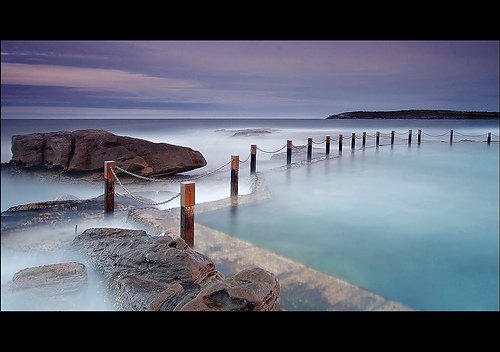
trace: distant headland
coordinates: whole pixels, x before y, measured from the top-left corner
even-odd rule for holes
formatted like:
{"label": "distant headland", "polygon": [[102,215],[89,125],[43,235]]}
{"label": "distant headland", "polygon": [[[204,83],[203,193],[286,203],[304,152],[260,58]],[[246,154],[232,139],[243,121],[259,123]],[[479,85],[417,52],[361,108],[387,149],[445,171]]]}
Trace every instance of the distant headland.
{"label": "distant headland", "polygon": [[326,119],[378,119],[382,118],[393,119],[472,119],[476,120],[481,119],[500,119],[500,112],[463,111],[443,110],[400,110],[398,111],[359,111],[345,112],[328,116]]}

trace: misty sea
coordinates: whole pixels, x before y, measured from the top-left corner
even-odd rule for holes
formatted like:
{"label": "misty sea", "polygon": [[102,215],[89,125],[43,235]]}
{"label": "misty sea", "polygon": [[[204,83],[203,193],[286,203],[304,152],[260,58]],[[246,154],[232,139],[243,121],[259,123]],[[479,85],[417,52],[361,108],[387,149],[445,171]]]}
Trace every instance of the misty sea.
{"label": "misty sea", "polygon": [[[229,161],[232,155],[239,155],[241,161],[248,156],[251,143],[264,150],[274,151],[284,146],[289,138],[297,146],[304,145],[311,136],[315,142],[312,158],[322,157],[324,152],[324,137],[329,134],[334,140],[340,133],[345,137],[343,153],[339,156],[337,142],[332,142],[330,159],[284,170],[278,168],[286,162],[284,158],[257,152],[257,170],[265,178],[272,195],[268,201],[238,207],[236,212],[227,209],[196,215],[197,222],[240,238],[323,272],[340,278],[418,310],[499,310],[499,123],[494,120],[376,120],[234,119],[96,120],[83,119],[67,120],[9,120],[1,119],[1,162],[8,162],[12,155],[10,149],[12,135],[29,133],[84,129],[103,129],[116,134],[191,147],[205,155],[208,165],[203,168],[185,173],[194,175],[213,169]],[[1,210],[23,203],[51,200],[66,194],[88,199],[102,194],[103,184],[76,184],[27,177],[13,177],[2,171],[1,180]],[[229,197],[229,169],[225,168],[214,176],[197,182],[197,203]],[[10,260],[15,260],[15,253],[5,252],[2,246],[2,283],[7,282],[23,263],[3,267]],[[240,168],[240,194],[250,193],[250,180],[248,162]],[[361,139],[356,139],[356,148],[351,151],[350,138],[352,131],[359,137],[365,131],[368,135],[366,148],[361,149]],[[389,145],[388,133],[393,130],[398,133],[394,147]],[[376,131],[382,132],[381,147],[374,148]],[[415,132],[422,129],[423,144],[417,146]],[[414,134],[412,144],[408,146],[406,139],[410,128]],[[249,128],[264,130],[259,133],[237,133]],[[485,143],[487,132],[493,133],[493,144]],[[165,191],[179,192],[175,185],[167,185]],[[450,129],[455,131],[453,144],[448,143]],[[178,201],[169,203],[168,207],[180,206]]]}

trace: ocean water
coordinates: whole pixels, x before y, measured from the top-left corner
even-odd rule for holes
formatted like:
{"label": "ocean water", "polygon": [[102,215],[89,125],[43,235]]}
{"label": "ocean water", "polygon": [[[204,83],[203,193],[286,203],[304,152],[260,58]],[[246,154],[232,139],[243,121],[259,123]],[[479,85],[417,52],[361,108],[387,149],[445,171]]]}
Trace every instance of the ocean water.
{"label": "ocean water", "polygon": [[[271,154],[257,152],[257,171],[263,171],[272,192],[272,199],[263,203],[238,207],[236,212],[222,211],[196,215],[197,221],[277,252],[321,271],[335,275],[389,298],[400,301],[416,309],[431,310],[498,310],[498,266],[499,208],[498,143],[485,144],[485,132],[494,133],[493,140],[498,140],[499,130],[498,121],[419,120],[44,120],[2,120],[1,162],[11,160],[10,141],[14,134],[90,128],[104,129],[117,134],[187,146],[200,151],[208,161],[207,167],[186,173],[196,175],[216,168],[230,160],[231,155],[240,155],[241,161],[248,156],[250,144],[257,144],[259,148],[270,151],[280,149],[290,138],[297,147],[306,143],[308,136],[320,144],[328,134],[334,139],[340,132],[346,137],[342,157],[278,172],[271,170],[284,164],[284,159],[271,159]],[[67,193],[86,199],[102,194],[103,185],[64,182],[26,177],[13,177],[2,173],[1,204],[2,211],[11,206],[34,201],[51,200]],[[197,181],[197,203],[218,199],[229,196],[229,167],[214,175]],[[366,149],[351,152],[349,138],[352,131],[359,136],[364,130],[369,134]],[[240,170],[240,195],[250,192],[249,163],[244,163]],[[178,185],[157,185],[145,184],[136,186],[136,191],[161,190],[178,192]],[[405,141],[408,129],[424,131],[423,144],[416,146],[416,135],[410,148]],[[253,135],[233,135],[243,128],[262,128],[272,133]],[[395,146],[389,147],[387,135],[392,129],[398,132]],[[377,130],[382,133],[381,148],[374,148],[374,135]],[[446,133],[454,129],[456,143],[450,146]],[[324,144],[314,145],[313,157],[320,157]],[[11,259],[2,257],[2,281],[8,280],[9,273],[4,275],[3,263]],[[332,156],[338,156],[337,142],[332,142]],[[165,207],[178,206],[178,200],[170,203]]]}

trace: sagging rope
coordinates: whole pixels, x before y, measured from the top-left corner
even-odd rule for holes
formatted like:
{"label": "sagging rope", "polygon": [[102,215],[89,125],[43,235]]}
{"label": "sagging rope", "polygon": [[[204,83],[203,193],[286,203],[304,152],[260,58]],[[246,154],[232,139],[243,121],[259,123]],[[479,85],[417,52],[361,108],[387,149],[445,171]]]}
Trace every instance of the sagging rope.
{"label": "sagging rope", "polygon": [[257,146],[257,150],[258,150],[265,153],[272,154],[276,153],[284,149],[287,145],[285,143],[285,145],[277,150],[273,151],[267,151],[262,149],[258,147]]}
{"label": "sagging rope", "polygon": [[242,161],[241,160],[238,162],[242,163],[246,163],[244,162],[248,161],[249,157],[250,159],[251,154],[250,152],[246,159]]}
{"label": "sagging rope", "polygon": [[[116,166],[116,169],[129,175],[137,178],[149,181],[156,182],[168,182],[172,183],[174,182],[178,182],[181,180],[169,179],[160,179],[152,178],[136,174],[126,170],[120,167]],[[215,169],[200,175],[194,176],[187,179],[183,179],[182,181],[190,181],[199,179],[203,177],[205,177],[214,173],[218,171],[232,162],[230,161]]]}
{"label": "sagging rope", "polygon": [[165,204],[175,199],[180,196],[180,193],[178,193],[172,197],[164,201],[160,202],[148,202],[141,199],[132,194],[127,188],[123,185],[113,169],[114,168],[110,168],[111,172],[113,175],[115,179],[124,191],[132,198],[138,202],[142,203],[143,204],[154,206],[161,205]]}
{"label": "sagging rope", "polygon": [[317,144],[322,144],[326,142],[326,139],[321,142],[314,142],[316,141],[312,140],[312,143]]}

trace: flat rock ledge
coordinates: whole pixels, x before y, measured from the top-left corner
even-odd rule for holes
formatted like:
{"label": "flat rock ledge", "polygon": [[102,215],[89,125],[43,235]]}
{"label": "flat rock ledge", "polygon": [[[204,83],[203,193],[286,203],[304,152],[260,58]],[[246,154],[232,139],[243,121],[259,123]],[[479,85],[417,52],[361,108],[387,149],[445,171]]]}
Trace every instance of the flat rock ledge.
{"label": "flat rock ledge", "polygon": [[142,230],[132,230],[116,228],[89,228],[74,239],[72,246],[88,255],[92,264],[104,275],[110,291],[114,293],[117,304],[123,310],[181,311],[186,310],[257,311],[280,310],[280,286],[274,275],[260,268],[251,268],[240,272],[230,278],[225,279],[215,268],[215,264],[207,257],[189,248],[183,239],[165,235],[156,237],[151,236]]}

